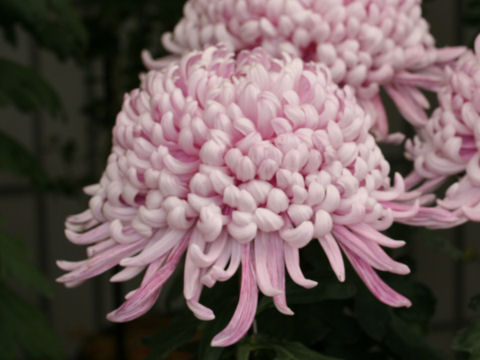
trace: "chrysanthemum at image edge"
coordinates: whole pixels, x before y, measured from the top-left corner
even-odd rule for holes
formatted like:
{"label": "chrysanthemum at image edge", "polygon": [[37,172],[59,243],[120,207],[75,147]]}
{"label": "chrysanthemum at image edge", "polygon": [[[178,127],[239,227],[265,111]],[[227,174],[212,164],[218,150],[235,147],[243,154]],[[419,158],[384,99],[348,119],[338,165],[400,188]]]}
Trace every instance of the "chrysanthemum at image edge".
{"label": "chrysanthemum at image edge", "polygon": [[406,193],[403,178],[396,173],[393,187],[389,177],[390,167],[369,131],[371,120],[357,103],[350,87],[338,89],[325,66],[292,58],[274,59],[260,48],[235,54],[224,47],[210,47],[204,50],[189,53],[158,71],[151,71],[142,77],[141,87],[127,94],[113,130],[113,148],[100,182],[84,190],[90,196],[89,209],[66,220],[66,236],[73,243],[87,246],[87,259],[76,262],[59,261],[58,265],[68,272],[57,280],[69,286],[75,286],[118,265],[124,268],[110,280],[120,282],[143,274],[141,285],[127,295],[123,305],[107,316],[112,321],[128,321],[144,314],[153,306],[164,284],[184,257],[184,296],[191,311],[201,320],[214,320],[214,312],[200,303],[202,288],[230,278],[240,269],[241,281],[238,305],[229,324],[212,341],[212,346],[227,346],[236,342],[247,332],[253,321],[258,299],[258,291],[273,298],[276,308],[283,314],[294,315],[287,304],[285,290],[286,272],[297,285],[309,288],[316,286],[315,279],[306,279],[301,270],[299,251],[311,241],[318,241],[339,281],[345,280],[344,255],[373,294],[381,301],[391,306],[410,306],[410,301],[392,289],[377,275],[376,270],[402,274],[409,273],[408,267],[393,260],[382,248],[400,248],[405,242],[391,239],[379,232],[390,227],[393,222],[452,221],[451,214],[441,209],[421,208],[417,200],[418,193]]}
{"label": "chrysanthemum at image edge", "polygon": [[479,151],[480,123],[480,35],[475,41],[475,52],[469,51],[463,55],[453,64],[446,68],[446,76],[447,80],[438,93],[439,106],[427,123],[418,133],[413,140],[406,143],[406,156],[414,162],[414,169],[407,179],[407,186],[423,193],[428,194],[441,186],[449,180],[455,177],[456,181],[448,188],[444,199],[438,201],[439,206],[452,211],[458,219],[457,225],[470,220],[480,222],[480,155]]}

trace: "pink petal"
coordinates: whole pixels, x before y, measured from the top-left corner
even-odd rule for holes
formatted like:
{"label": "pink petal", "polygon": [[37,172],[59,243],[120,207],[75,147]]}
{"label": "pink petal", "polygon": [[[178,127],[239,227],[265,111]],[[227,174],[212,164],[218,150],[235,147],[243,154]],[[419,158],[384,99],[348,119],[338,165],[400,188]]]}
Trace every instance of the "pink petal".
{"label": "pink petal", "polygon": [[268,261],[271,256],[271,248],[270,239],[271,235],[263,232],[258,232],[255,240],[254,241],[255,268],[255,272],[258,286],[262,292],[267,296],[274,296],[278,295],[282,293],[282,291],[276,288],[273,284],[271,279],[273,275],[268,267]]}
{"label": "pink petal", "polygon": [[336,241],[331,234],[326,234],[323,238],[319,238],[318,240],[324,251],[329,261],[331,267],[340,282],[345,282],[345,269],[342,255],[339,246]]}
{"label": "pink petal", "polygon": [[287,243],[284,243],[284,249],[285,263],[289,274],[292,280],[297,284],[305,288],[311,288],[315,287],[318,283],[314,281],[305,278],[300,267],[299,250],[296,248],[291,246]]}
{"label": "pink petal", "polygon": [[187,234],[176,248],[172,251],[162,267],[144,284],[131,295],[128,300],[123,303],[120,307],[107,315],[107,319],[114,322],[127,322],[140,316],[147,312],[154,304],[164,284],[170,277],[176,268],[187,247],[190,236]]}
{"label": "pink petal", "polygon": [[415,126],[424,126],[428,120],[427,116],[421,107],[413,101],[411,97],[407,95],[404,91],[401,91],[394,86],[386,86],[385,89],[389,95],[395,103],[405,119]]}
{"label": "pink petal", "polygon": [[216,347],[224,347],[229,346],[235,343],[243,337],[251,326],[254,320],[258,299],[258,293],[252,259],[250,244],[243,244],[242,267],[242,274],[240,296],[238,304],[234,314],[227,327],[218,334],[212,339],[211,346]]}
{"label": "pink petal", "polygon": [[177,246],[186,233],[185,231],[169,230],[165,231],[164,229],[160,230],[153,236],[149,246],[142,250],[142,252],[134,257],[128,258],[123,259],[120,263],[120,265],[125,266],[142,266],[147,265],[169,251],[174,247]]}
{"label": "pink petal", "polygon": [[409,273],[409,270],[407,266],[399,263],[390,258],[381,248],[376,242],[369,241],[365,238],[361,239],[351,232],[346,227],[338,226],[334,226],[333,233],[338,240],[342,245],[343,248],[348,248],[353,253],[357,255],[370,265],[379,270],[393,272],[403,274]]}
{"label": "pink petal", "polygon": [[83,265],[73,271],[62,276],[57,279],[58,282],[69,282],[76,281],[74,282],[82,281],[95,276],[117,265],[123,257],[129,256],[139,251],[145,244],[146,240],[135,243],[124,245],[119,245],[108,250],[90,259],[85,261]]}
{"label": "pink petal", "polygon": [[110,223],[104,223],[92,229],[91,229],[84,233],[79,234],[70,230],[65,230],[65,237],[73,243],[79,245],[85,245],[92,244],[99,241],[104,240],[109,237],[110,233],[109,226],[110,228]]}
{"label": "pink petal", "polygon": [[366,224],[355,224],[348,227],[359,236],[365,239],[369,240],[374,241],[380,245],[391,248],[399,248],[405,245],[405,241],[401,241],[392,239],[379,232],[373,228]]}
{"label": "pink petal", "polygon": [[393,307],[409,307],[412,305],[409,299],[406,298],[389,287],[367,263],[348,249],[344,247],[343,249],[354,269],[375,297],[384,303]]}

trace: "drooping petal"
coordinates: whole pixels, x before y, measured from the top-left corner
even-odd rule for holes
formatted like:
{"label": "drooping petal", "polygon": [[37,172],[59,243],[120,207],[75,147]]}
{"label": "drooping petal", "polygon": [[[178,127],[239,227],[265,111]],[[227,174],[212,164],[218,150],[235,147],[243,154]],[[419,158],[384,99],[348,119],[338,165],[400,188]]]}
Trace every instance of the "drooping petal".
{"label": "drooping petal", "polygon": [[322,247],[329,261],[331,267],[340,282],[345,281],[345,269],[342,255],[338,244],[331,234],[328,234],[323,237],[318,239],[320,244]]}
{"label": "drooping petal", "polygon": [[343,248],[343,249],[354,269],[370,290],[379,300],[388,305],[394,307],[410,307],[412,302],[389,287],[367,263],[357,256],[347,248]]}
{"label": "drooping petal", "polygon": [[212,339],[211,346],[218,347],[223,347],[231,345],[235,343],[243,337],[251,326],[254,320],[258,299],[258,293],[250,244],[244,244],[242,251],[242,274],[240,294],[238,305],[232,318],[226,328],[223,330]]}
{"label": "drooping petal", "polygon": [[153,305],[157,299],[163,285],[171,276],[184,253],[188,243],[190,234],[186,234],[182,240],[172,251],[163,265],[163,266],[152,275],[148,282],[144,284],[131,295],[128,300],[123,303],[120,307],[107,315],[107,317],[110,321],[119,322],[124,322],[129,321],[142,315],[148,311]]}
{"label": "drooping petal", "polygon": [[287,270],[292,280],[297,284],[303,287],[307,288],[311,288],[315,287],[318,283],[314,281],[305,278],[300,267],[299,250],[293,247],[286,243],[284,245],[284,250],[285,262]]}
{"label": "drooping petal", "polygon": [[275,288],[272,279],[273,275],[268,267],[268,261],[271,255],[272,247],[269,240],[271,235],[263,232],[259,232],[254,242],[255,268],[255,272],[258,285],[259,289],[267,296],[273,297],[282,293],[280,289]]}

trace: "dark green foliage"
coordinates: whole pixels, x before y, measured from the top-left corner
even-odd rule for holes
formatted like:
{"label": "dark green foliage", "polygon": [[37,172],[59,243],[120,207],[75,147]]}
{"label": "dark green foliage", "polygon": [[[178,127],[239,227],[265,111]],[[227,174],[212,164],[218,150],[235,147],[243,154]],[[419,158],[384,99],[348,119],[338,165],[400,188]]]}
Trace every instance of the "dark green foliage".
{"label": "dark green foliage", "polygon": [[4,133],[0,132],[0,171],[6,171],[29,179],[34,184],[38,186],[46,185],[45,184],[47,180],[47,176],[43,169],[39,166],[37,161],[26,148],[15,140]]}
{"label": "dark green foliage", "polygon": [[474,311],[476,311],[480,310],[480,294],[478,294],[472,298],[469,303],[469,308]]}
{"label": "dark green foliage", "polygon": [[42,312],[38,307],[33,305],[18,294],[19,290],[34,292],[48,297],[51,293],[51,285],[34,267],[27,255],[28,251],[22,244],[21,240],[0,232],[0,276],[0,353],[3,359],[17,359],[22,355],[29,359],[61,359],[61,354],[59,345]]}
{"label": "dark green foliage", "polygon": [[[104,89],[100,96],[92,98],[86,107],[87,114],[94,123],[102,126],[107,129],[111,129],[121,105],[123,94],[139,86],[139,73],[146,71],[141,60],[140,54],[142,50],[146,49],[150,51],[156,56],[161,56],[167,54],[160,42],[162,33],[172,28],[181,16],[184,0],[167,1],[147,0],[138,1],[124,0],[106,0],[100,1],[89,0],[81,2],[85,15],[84,20],[89,33],[96,36],[91,36],[87,52],[88,63],[99,62],[103,69],[102,79],[91,76],[92,84],[98,84]],[[88,72],[93,67],[87,67]]]}
{"label": "dark green foliage", "polygon": [[[45,279],[32,263],[27,254],[29,253],[20,240],[0,231],[0,359],[44,359],[53,360],[62,358],[60,347],[55,335],[42,312],[34,303],[40,296],[45,297],[51,294],[50,282]],[[38,45],[54,52],[59,58],[76,57],[83,53],[86,42],[86,33],[75,11],[67,0],[0,0],[0,26],[9,44],[16,45],[16,29],[19,27],[34,39]],[[58,96],[48,82],[32,69],[24,65],[0,58],[0,107],[11,106],[20,111],[30,114],[42,114],[52,117],[66,117]],[[27,149],[14,138],[0,131],[0,172],[10,173],[28,180],[38,188],[44,189],[49,182],[49,178],[36,159]]]}
{"label": "dark green foliage", "polygon": [[5,59],[0,58],[0,77],[2,80],[0,83],[0,107],[12,105],[18,109],[25,112],[34,113],[42,111],[47,111],[49,115],[56,116],[61,110],[60,100],[55,92],[45,80],[39,75],[28,67]]}
{"label": "dark green foliage", "polygon": [[152,354],[145,359],[147,360],[159,360],[168,356],[173,350],[191,340],[195,335],[197,331],[197,323],[192,314],[187,312],[186,314],[177,316],[172,320],[170,324],[155,335],[144,340],[144,344],[152,349]]}
{"label": "dark green foliage", "polygon": [[237,347],[237,360],[249,360],[252,353],[256,353],[269,352],[273,359],[278,360],[339,360],[332,357],[326,356],[312,350],[298,342],[292,342],[259,335],[261,336],[251,336],[240,343]]}
{"label": "dark green foliage", "polygon": [[454,341],[453,348],[458,351],[463,352],[463,359],[474,360],[480,359],[480,321],[478,320],[473,322],[469,327],[461,331],[457,336]]}
{"label": "dark green foliage", "polygon": [[52,360],[61,358],[60,347],[53,332],[50,328],[45,318],[40,309],[32,305],[14,292],[0,281],[0,352],[3,359],[15,359],[22,358],[20,354],[29,359],[47,359]]}
{"label": "dark green foliage", "polygon": [[[469,326],[459,332],[454,341],[453,346],[454,350],[460,351],[460,360],[476,360],[480,359],[480,321],[478,318],[471,322]],[[470,309],[477,312],[480,308],[480,293],[471,299],[469,305]]]}
{"label": "dark green foliage", "polygon": [[51,289],[50,284],[36,268],[31,264],[31,260],[28,255],[29,253],[20,239],[8,235],[0,231],[0,247],[2,250],[0,253],[0,281],[4,283],[9,283],[11,282],[22,287],[33,290],[45,296],[51,295]]}
{"label": "dark green foliage", "polygon": [[40,45],[52,51],[62,59],[73,56],[78,57],[82,55],[87,39],[85,30],[77,14],[71,4],[69,0],[0,0],[0,25],[3,29],[7,39],[13,44],[15,44],[15,26],[20,26],[30,34],[36,41]]}
{"label": "dark green foliage", "polygon": [[443,235],[441,230],[436,230],[418,229],[416,237],[420,241],[424,241],[433,249],[437,251],[446,255],[455,261],[460,260],[462,256],[462,253],[449,238]]}
{"label": "dark green foliage", "polygon": [[476,0],[469,0],[465,9],[464,16],[464,21],[468,24],[473,26],[478,27],[480,26],[480,1]]}

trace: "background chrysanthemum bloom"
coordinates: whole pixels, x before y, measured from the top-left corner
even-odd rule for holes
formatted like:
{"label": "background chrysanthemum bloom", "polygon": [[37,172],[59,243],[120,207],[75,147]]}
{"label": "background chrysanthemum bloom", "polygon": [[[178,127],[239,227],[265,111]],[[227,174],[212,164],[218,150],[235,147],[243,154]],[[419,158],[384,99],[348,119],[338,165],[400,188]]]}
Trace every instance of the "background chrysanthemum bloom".
{"label": "background chrysanthemum bloom", "polygon": [[470,220],[480,221],[480,155],[479,151],[480,127],[480,37],[476,37],[475,52],[470,51],[461,56],[455,64],[446,68],[446,76],[448,81],[442,90],[438,92],[439,106],[427,124],[412,141],[408,141],[406,145],[406,154],[414,163],[414,171],[408,176],[407,183],[410,188],[417,187],[417,190],[427,193],[436,189],[453,175],[462,174],[462,178],[448,189],[445,198],[438,203],[443,207],[455,211],[460,220],[449,226]]}
{"label": "background chrysanthemum bloom", "polygon": [[[464,49],[457,48],[436,49],[428,24],[421,14],[421,0],[369,0],[361,1],[339,0],[324,0],[320,1],[304,0],[189,0],[185,6],[183,19],[178,23],[173,32],[164,35],[163,42],[166,48],[174,53],[179,54],[223,42],[236,51],[260,46],[275,57],[285,52],[308,61],[313,60],[325,64],[330,70],[334,81],[341,85],[349,85],[355,88],[358,100],[371,115],[375,123],[374,133],[381,139],[386,139],[388,134],[388,123],[383,105],[379,95],[379,87],[383,86],[407,120],[417,127],[422,125],[429,119],[424,110],[430,105],[418,88],[435,89],[442,81],[442,72],[436,67],[458,56]],[[397,134],[391,140],[399,139]]]}
{"label": "background chrysanthemum bloom", "polygon": [[127,295],[126,303],[107,316],[111,321],[127,321],[145,313],[153,306],[163,286],[185,253],[184,294],[188,305],[198,318],[208,320],[214,319],[214,313],[199,302],[203,286],[211,287],[218,281],[226,281],[241,267],[241,288],[238,306],[230,323],[211,343],[216,346],[226,346],[239,340],[247,331],[254,319],[259,288],[262,293],[272,297],[279,312],[290,315],[285,292],[285,268],[294,282],[306,288],[316,286],[315,282],[304,277],[300,268],[299,250],[316,237],[323,248],[338,279],[343,282],[345,275],[342,251],[373,294],[386,304],[393,306],[409,306],[411,302],[385,284],[373,269],[401,274],[409,273],[408,267],[391,259],[381,247],[398,248],[405,242],[392,240],[379,232],[386,229],[395,221],[406,221],[418,217],[418,202],[412,199],[415,194],[405,193],[403,179],[397,174],[394,188],[390,186],[389,165],[369,132],[370,119],[358,105],[350,88],[339,89],[324,66],[291,58],[273,59],[262,49],[241,52],[237,57],[224,48],[210,47],[203,51],[189,54],[158,71],[151,71],[143,77],[141,87],[127,95],[113,131],[113,148],[105,171],[99,183],[86,189],[91,198],[88,211],[67,219],[66,237],[75,244],[88,245],[88,259],[80,262],[58,262],[59,267],[70,272],[58,280],[74,286],[119,264],[125,268],[113,277],[111,281],[124,281],[144,272],[141,287]]}

